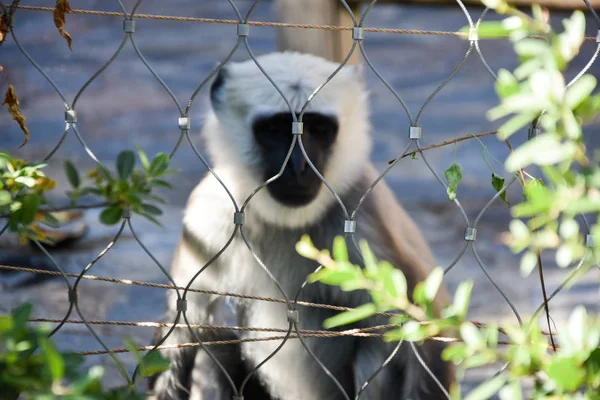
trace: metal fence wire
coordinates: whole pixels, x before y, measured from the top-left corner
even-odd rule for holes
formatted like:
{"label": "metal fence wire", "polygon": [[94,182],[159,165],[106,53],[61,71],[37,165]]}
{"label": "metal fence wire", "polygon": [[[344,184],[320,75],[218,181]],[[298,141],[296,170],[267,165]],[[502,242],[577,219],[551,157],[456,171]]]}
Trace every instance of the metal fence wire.
{"label": "metal fence wire", "polygon": [[[298,300],[305,285],[296,293],[287,293],[255,251],[252,243],[245,234],[243,220],[244,213],[252,198],[268,184],[279,178],[279,174],[261,184],[250,196],[239,203],[195,146],[190,136],[190,109],[198,95],[237,51],[245,51],[289,106],[289,101],[260,64],[252,50],[251,41],[251,25],[340,30],[348,31],[353,39],[352,47],[337,69],[309,96],[298,114],[290,105],[295,135],[291,147],[299,145],[308,163],[334,197],[345,218],[340,223],[340,232],[356,245],[355,232],[361,228],[354,223],[358,210],[378,182],[408,154],[417,151],[430,172],[445,190],[447,184],[431,166],[423,149],[421,123],[429,104],[462,68],[469,57],[475,52],[491,76],[496,79],[496,74],[486,61],[478,39],[477,28],[488,12],[487,7],[475,21],[461,0],[455,0],[471,29],[468,35],[468,48],[458,66],[428,97],[416,113],[408,107],[402,97],[380,73],[369,57],[364,34],[367,30],[401,34],[437,34],[462,35],[455,32],[419,31],[365,27],[365,19],[377,1],[371,0],[357,19],[345,0],[338,0],[352,18],[353,26],[347,27],[256,22],[250,20],[259,0],[255,0],[246,14],[241,13],[234,0],[227,0],[236,16],[237,20],[217,20],[205,18],[155,16],[136,13],[143,0],[138,0],[129,12],[121,0],[115,0],[121,12],[74,10],[73,13],[103,15],[123,18],[123,37],[116,51],[77,92],[73,100],[69,101],[58,86],[21,44],[14,26],[9,27],[11,37],[15,44],[35,69],[47,80],[64,104],[64,132],[54,147],[43,160],[48,162],[62,145],[71,131],[87,155],[98,164],[102,164],[88,145],[78,126],[77,104],[83,93],[115,60],[127,45],[131,46],[141,61],[177,107],[179,115],[172,117],[177,121],[180,133],[170,152],[170,158],[174,157],[185,140],[203,165],[217,180],[228,194],[235,209],[233,233],[229,239],[205,266],[199,270],[185,286],[178,286],[169,274],[136,233],[134,220],[130,214],[125,215],[112,241],[77,274],[66,273],[50,252],[37,240],[33,241],[59,271],[54,272],[9,266],[0,266],[3,270],[20,270],[37,273],[55,274],[63,277],[68,295],[68,310],[62,319],[37,318],[32,321],[57,323],[50,336],[55,334],[67,324],[84,324],[103,349],[99,351],[80,351],[88,355],[109,354],[123,377],[129,384],[136,380],[137,368],[131,377],[115,354],[128,351],[124,349],[109,349],[93,326],[100,325],[126,325],[168,328],[162,338],[153,346],[143,346],[142,350],[153,350],[177,347],[200,347],[218,364],[211,350],[212,346],[249,341],[276,340],[280,342],[275,353],[291,339],[300,341],[342,393],[344,398],[351,400],[340,384],[304,342],[306,338],[338,337],[347,335],[380,338],[389,325],[343,331],[307,330],[301,328],[302,322],[295,318],[298,306],[344,310],[348,308],[330,305],[309,303]],[[360,52],[366,65],[390,91],[406,113],[410,124],[406,128],[409,140],[407,145],[370,186],[354,210],[348,209],[334,189],[314,166],[303,149],[301,128],[304,112],[314,97],[347,63],[354,52]],[[237,25],[237,41],[229,53],[201,82],[186,103],[181,103],[149,63],[136,43],[136,22],[138,18],[168,19],[181,21],[233,23]],[[120,284],[151,286],[175,291],[178,302],[177,313],[172,323],[146,323],[88,320],[80,308],[78,289],[83,279],[95,279]],[[240,298],[250,301],[278,302],[287,305],[288,329],[260,328],[202,325],[191,324],[188,319],[186,303],[189,294],[194,292]],[[279,298],[251,296],[234,293],[217,292],[192,288],[192,283],[202,276],[202,272],[224,252],[236,237],[241,239],[264,273],[270,277],[279,290]],[[169,284],[162,284],[97,277],[89,274],[96,263],[110,251],[127,228],[143,250],[168,279]],[[511,300],[489,274],[476,246],[478,224],[486,211],[518,178],[514,177],[497,193],[487,203],[473,221],[469,218],[458,198],[453,201],[464,222],[464,242],[451,263],[445,267],[445,274],[449,273],[462,257],[470,250],[484,274],[509,305],[518,321],[522,322],[521,316]],[[215,329],[273,333],[268,337],[253,337],[232,341],[202,342],[197,334],[197,329]],[[172,345],[163,345],[175,329],[188,329],[197,342]],[[598,42],[594,54],[582,71],[568,84],[571,85],[591,67],[600,52],[600,36],[586,39]],[[356,399],[360,398],[366,386],[386,365],[403,343],[398,344],[386,361],[365,382]],[[547,297],[550,301],[575,274],[591,251],[589,249],[567,280]],[[415,346],[411,344],[413,351],[425,370],[435,379]],[[600,30],[600,19],[587,0],[584,1]],[[242,397],[244,383],[238,388],[229,377],[235,396]],[[49,11],[53,8],[32,6],[18,6],[24,9]],[[535,123],[530,126],[530,138],[538,132]],[[272,357],[274,352],[256,367],[252,374]],[[8,12],[8,6],[0,3],[3,12]],[[452,342],[453,338],[433,338]],[[583,221],[589,232],[589,225],[584,216]],[[442,385],[438,383],[439,388],[449,397]],[[544,308],[542,303],[535,314]],[[226,374],[225,368],[219,364],[220,369]],[[72,319],[74,312],[80,319]],[[7,223],[0,234],[7,230]]]}

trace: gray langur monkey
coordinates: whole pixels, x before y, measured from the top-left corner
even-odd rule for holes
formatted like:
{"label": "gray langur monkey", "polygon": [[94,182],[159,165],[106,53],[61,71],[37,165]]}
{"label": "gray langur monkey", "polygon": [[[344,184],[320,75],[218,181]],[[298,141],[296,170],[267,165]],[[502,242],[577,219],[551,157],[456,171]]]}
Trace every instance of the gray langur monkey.
{"label": "gray langur monkey", "polygon": [[[292,116],[287,103],[252,60],[224,65],[211,86],[212,111],[208,115],[203,131],[214,170],[240,205],[260,184],[279,173],[292,142]],[[335,236],[343,233],[344,215],[334,197],[308,164],[297,143],[281,176],[263,189],[248,203],[243,224],[244,233],[256,253],[291,299],[318,265],[296,253],[295,246],[303,234],[308,234],[317,248],[331,248]],[[343,67],[311,101],[304,115],[302,141],[308,157],[338,194],[348,209],[352,210],[379,175],[369,160],[371,143],[367,96],[361,71],[355,67]],[[377,257],[390,262],[406,274],[410,294],[417,282],[423,280],[436,263],[420,231],[384,181],[380,181],[356,214],[357,239],[366,239]],[[190,196],[184,215],[184,228],[172,265],[171,273],[176,285],[185,286],[227,243],[235,228],[233,221],[235,209],[226,191],[212,174],[207,174]],[[346,398],[297,339],[289,339],[281,349],[252,375],[241,394],[245,400],[336,400]],[[149,380],[149,388],[159,400],[231,400],[234,394],[230,381],[201,347],[164,351],[172,361],[168,370]],[[380,339],[345,336],[332,338],[305,338],[306,344],[343,387],[350,399],[354,398],[361,387],[391,354],[397,343],[387,343]],[[188,292],[186,315],[190,324],[289,329],[286,304]],[[195,279],[192,288],[280,299],[281,294],[273,281],[257,263],[238,232],[228,248]],[[362,400],[445,399],[444,393],[419,362],[411,346],[405,343],[387,366],[378,373],[361,396]],[[284,51],[258,57],[259,63],[289,101],[295,112],[299,112],[313,90],[325,81],[339,65],[312,55]],[[276,350],[281,341],[264,341],[209,347],[238,387],[252,370]],[[316,283],[304,287],[300,300],[355,308],[371,300],[366,292],[343,292],[337,287]],[[441,360],[441,342],[427,341],[417,347],[424,362],[447,390],[454,378],[452,366]],[[323,330],[323,321],[339,312],[321,308],[299,307],[300,329]],[[270,335],[263,332],[219,330],[196,330],[202,341],[258,338]],[[188,329],[175,329],[163,344],[170,345],[197,341]],[[168,322],[174,322],[177,298],[172,290],[168,298]],[[389,318],[376,316],[351,326],[362,327],[388,323]],[[436,302],[437,312],[448,302],[446,289],[442,288]],[[360,265],[361,259],[354,246],[348,245],[351,261]],[[158,340],[168,329],[157,331]]]}

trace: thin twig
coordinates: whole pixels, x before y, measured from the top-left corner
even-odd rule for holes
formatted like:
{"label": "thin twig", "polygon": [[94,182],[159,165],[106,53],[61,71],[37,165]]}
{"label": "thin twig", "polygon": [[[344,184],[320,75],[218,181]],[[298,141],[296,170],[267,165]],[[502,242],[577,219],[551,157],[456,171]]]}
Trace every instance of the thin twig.
{"label": "thin twig", "polygon": [[[557,347],[555,343],[551,328],[551,319],[549,309],[547,293],[545,285],[545,281],[543,271],[543,266],[541,258],[541,251],[536,248],[536,252],[538,271],[542,292],[544,304],[544,308],[546,316],[548,327],[549,335],[553,350],[556,351]],[[520,174],[523,186],[524,187],[526,183],[525,174],[524,170],[519,168],[519,174]],[[511,153],[514,153],[514,149],[510,143],[508,139],[506,139],[505,142]],[[532,220],[535,226],[535,216],[532,216]]]}
{"label": "thin twig", "polygon": [[[476,138],[493,135],[497,133],[497,131],[491,131],[493,132],[488,132],[475,134],[471,134],[458,138],[431,145],[409,153],[406,153],[399,158],[402,159],[406,157],[411,156],[417,153],[435,148],[437,148],[452,144],[471,139]],[[387,162],[391,164],[397,160],[393,159]]]}
{"label": "thin twig", "polygon": [[[90,209],[106,207],[112,204],[108,202],[102,202],[100,203],[94,203],[86,205],[67,206],[55,207],[41,207],[38,212],[45,213],[59,212],[64,211],[83,210]],[[0,214],[0,218],[9,218],[11,214]]]}

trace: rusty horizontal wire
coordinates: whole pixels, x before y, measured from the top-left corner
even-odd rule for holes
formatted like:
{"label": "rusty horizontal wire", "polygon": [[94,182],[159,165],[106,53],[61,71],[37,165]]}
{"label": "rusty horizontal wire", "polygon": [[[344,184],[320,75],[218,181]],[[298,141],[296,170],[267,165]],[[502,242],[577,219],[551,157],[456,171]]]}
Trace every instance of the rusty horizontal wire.
{"label": "rusty horizontal wire", "polygon": [[[469,32],[425,30],[385,28],[363,27],[365,32],[411,35],[451,36],[455,37],[468,38]],[[292,28],[307,29],[313,29],[333,31],[352,31],[353,26],[287,23],[258,21],[248,21],[248,25],[260,27]],[[208,18],[176,16],[153,14],[135,14],[135,18],[167,21],[223,24],[236,25],[240,22],[237,20]],[[78,9],[71,9],[72,14],[115,17],[124,17],[124,13],[98,10]],[[56,9],[52,7],[36,6],[19,5],[15,8],[26,10],[35,11],[53,12]],[[596,41],[596,37],[585,37],[585,41]],[[541,36],[534,35],[533,38],[541,38]]]}

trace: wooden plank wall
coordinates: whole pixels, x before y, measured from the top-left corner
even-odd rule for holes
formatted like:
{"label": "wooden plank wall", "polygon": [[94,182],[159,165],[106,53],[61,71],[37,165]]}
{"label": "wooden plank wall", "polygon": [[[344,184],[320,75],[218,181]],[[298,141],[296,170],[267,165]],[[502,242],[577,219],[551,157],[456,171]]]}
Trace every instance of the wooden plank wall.
{"label": "wooden plank wall", "polygon": [[[277,42],[279,50],[291,50],[314,54],[340,63],[349,52],[353,41],[350,31],[328,31],[312,29],[290,28],[278,28]],[[281,22],[290,23],[346,26],[352,26],[353,22],[348,12],[341,4],[339,0],[275,0],[274,4],[277,17]],[[583,0],[510,0],[509,3],[519,6],[528,7],[535,2],[550,9],[563,10],[587,9]],[[418,4],[456,6],[456,0],[380,0],[376,3]],[[357,16],[361,5],[369,2],[366,0],[346,0]],[[348,64],[358,63],[361,57],[360,50],[356,48]],[[462,0],[465,5],[482,7],[481,0]],[[587,0],[595,9],[600,10],[600,0]]]}

